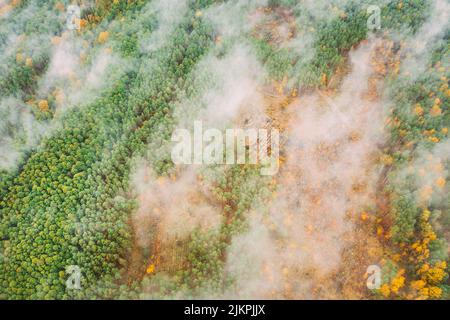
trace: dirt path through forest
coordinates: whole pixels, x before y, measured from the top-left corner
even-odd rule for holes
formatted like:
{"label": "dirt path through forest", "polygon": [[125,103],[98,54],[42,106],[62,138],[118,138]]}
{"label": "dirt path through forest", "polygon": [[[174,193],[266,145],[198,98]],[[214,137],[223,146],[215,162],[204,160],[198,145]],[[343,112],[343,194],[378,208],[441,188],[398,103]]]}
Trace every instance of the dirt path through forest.
{"label": "dirt path through forest", "polygon": [[377,182],[383,171],[379,161],[385,139],[383,131],[385,118],[385,112],[379,91],[388,69],[396,64],[392,54],[393,42],[374,40],[362,44],[350,52],[350,73],[343,78],[342,86],[336,91],[321,90],[301,97],[287,106],[285,113],[289,113],[288,140],[282,151],[286,158],[280,170],[279,189],[273,202],[270,217],[265,222],[271,230],[272,242],[276,243],[275,254],[264,265],[265,280],[274,282],[269,298],[362,298],[368,294],[365,281],[366,267],[379,261],[382,251],[374,229],[376,223],[375,212],[377,205]]}

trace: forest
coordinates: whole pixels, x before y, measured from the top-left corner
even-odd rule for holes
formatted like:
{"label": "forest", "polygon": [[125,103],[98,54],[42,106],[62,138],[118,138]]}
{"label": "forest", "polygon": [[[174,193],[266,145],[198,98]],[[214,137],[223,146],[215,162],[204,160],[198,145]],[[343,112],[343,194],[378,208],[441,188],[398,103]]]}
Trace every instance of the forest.
{"label": "forest", "polygon": [[[450,1],[444,0],[59,0],[0,0],[0,300],[169,299],[277,299],[450,300],[449,260],[450,222],[450,113]],[[278,171],[272,175],[261,175],[261,163],[180,164],[172,161],[173,133],[180,128],[194,129],[194,122],[222,131],[235,128],[277,130],[279,137]]]}

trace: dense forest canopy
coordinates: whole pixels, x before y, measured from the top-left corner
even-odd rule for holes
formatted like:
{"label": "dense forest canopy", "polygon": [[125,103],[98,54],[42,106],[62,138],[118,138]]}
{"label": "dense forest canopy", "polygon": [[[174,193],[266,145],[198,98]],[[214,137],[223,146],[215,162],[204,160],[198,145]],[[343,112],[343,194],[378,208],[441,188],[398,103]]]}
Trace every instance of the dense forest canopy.
{"label": "dense forest canopy", "polygon": [[[47,0],[0,0],[0,299],[162,299],[185,298],[274,299],[450,299],[449,266],[450,216],[449,187],[450,143],[448,139],[450,94],[450,3],[446,0],[313,1],[305,0]],[[183,165],[172,161],[173,132],[181,127],[192,131],[195,121],[202,121],[203,126],[225,132],[229,128],[263,129],[279,131],[279,153],[275,175],[261,175],[261,163]]]}

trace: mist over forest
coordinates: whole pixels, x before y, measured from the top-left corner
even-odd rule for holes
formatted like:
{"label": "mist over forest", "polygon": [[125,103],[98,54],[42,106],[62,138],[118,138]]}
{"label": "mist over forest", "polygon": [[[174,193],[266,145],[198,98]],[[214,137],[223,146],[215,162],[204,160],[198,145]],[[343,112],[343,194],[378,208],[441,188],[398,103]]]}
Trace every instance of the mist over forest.
{"label": "mist over forest", "polygon": [[[449,264],[450,218],[449,176],[450,164],[449,115],[450,95],[450,1],[444,0],[73,0],[0,0],[0,300],[45,299],[335,299],[450,300]],[[183,162],[174,161],[174,153],[190,152]]]}

